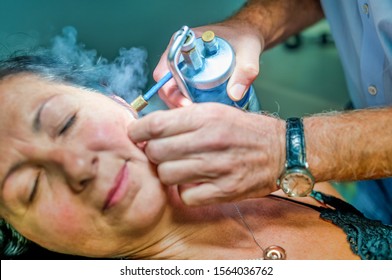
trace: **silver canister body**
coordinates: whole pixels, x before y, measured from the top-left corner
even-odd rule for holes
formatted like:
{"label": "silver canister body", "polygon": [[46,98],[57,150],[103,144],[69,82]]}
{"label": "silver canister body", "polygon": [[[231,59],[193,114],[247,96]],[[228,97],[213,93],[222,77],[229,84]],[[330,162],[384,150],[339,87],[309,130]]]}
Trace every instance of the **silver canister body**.
{"label": "silver canister body", "polygon": [[184,66],[180,70],[188,87],[190,98],[195,102],[218,102],[232,106],[248,109],[251,94],[254,93],[253,87],[249,88],[241,100],[235,101],[231,100],[226,91],[228,81],[234,70],[235,64],[235,52],[229,43],[225,40],[217,36],[211,31],[207,31],[200,38],[196,38],[192,32],[181,48],[181,55],[184,62]]}
{"label": "silver canister body", "polygon": [[194,32],[187,26],[183,26],[175,35],[169,48],[168,55],[168,66],[181,92],[187,97],[196,102],[217,102],[237,107],[251,111],[259,111],[260,107],[252,85],[239,101],[234,101],[227,95],[227,84],[234,70],[235,64],[235,52],[228,42],[222,38],[215,36],[214,32],[210,31],[205,31],[200,38],[196,38]]}

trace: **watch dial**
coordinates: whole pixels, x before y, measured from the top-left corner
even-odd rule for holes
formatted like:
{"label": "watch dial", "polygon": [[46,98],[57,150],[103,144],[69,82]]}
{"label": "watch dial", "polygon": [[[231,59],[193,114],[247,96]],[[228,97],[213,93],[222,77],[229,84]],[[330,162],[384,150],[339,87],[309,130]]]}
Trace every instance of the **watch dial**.
{"label": "watch dial", "polygon": [[292,175],[288,175],[283,179],[282,184],[282,188],[284,192],[290,196],[301,197],[306,196],[312,191],[313,187],[313,183],[311,179],[307,176],[303,174],[290,174]]}

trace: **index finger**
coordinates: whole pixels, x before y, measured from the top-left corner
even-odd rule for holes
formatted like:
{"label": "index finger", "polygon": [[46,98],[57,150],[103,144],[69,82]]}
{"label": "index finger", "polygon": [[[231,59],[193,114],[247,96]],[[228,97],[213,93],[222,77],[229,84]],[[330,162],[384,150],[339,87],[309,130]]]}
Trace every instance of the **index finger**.
{"label": "index finger", "polygon": [[195,111],[195,107],[200,104],[163,111],[157,111],[143,117],[131,123],[128,127],[128,135],[131,140],[136,143],[150,140],[152,139],[163,138],[185,133],[191,131],[193,131],[199,127],[199,119]]}

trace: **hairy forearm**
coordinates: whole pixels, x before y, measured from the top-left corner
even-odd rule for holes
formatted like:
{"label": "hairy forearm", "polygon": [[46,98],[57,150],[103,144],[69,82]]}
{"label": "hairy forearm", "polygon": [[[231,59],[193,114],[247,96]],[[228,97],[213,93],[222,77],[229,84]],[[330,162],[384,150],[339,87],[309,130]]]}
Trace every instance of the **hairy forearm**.
{"label": "hairy forearm", "polygon": [[264,40],[266,50],[267,49],[281,42],[292,35],[293,35],[323,18],[323,14],[319,0],[249,0],[243,8],[229,20],[238,23],[254,28],[255,26],[260,35]]}
{"label": "hairy forearm", "polygon": [[337,180],[336,181],[371,179],[392,176],[392,108],[387,108],[383,109],[373,109],[359,110],[346,113],[342,113],[312,116],[304,119],[305,133],[305,138],[307,149],[307,157],[310,169],[317,181]]}

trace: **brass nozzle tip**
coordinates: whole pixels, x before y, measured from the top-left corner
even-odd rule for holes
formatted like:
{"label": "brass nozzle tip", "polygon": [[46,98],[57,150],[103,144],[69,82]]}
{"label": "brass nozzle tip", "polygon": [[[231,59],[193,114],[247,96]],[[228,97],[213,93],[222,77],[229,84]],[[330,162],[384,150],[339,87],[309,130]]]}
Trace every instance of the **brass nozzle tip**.
{"label": "brass nozzle tip", "polygon": [[203,41],[209,43],[207,42],[211,42],[215,37],[215,33],[214,32],[209,30],[210,31],[205,31],[202,35],[202,39]]}
{"label": "brass nozzle tip", "polygon": [[148,105],[148,102],[144,99],[142,95],[140,95],[133,101],[132,102],[130,105],[136,112],[140,112],[143,109]]}

